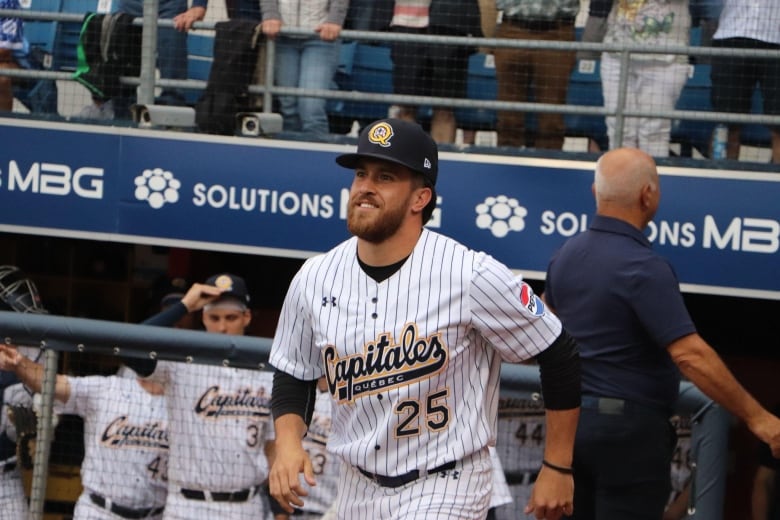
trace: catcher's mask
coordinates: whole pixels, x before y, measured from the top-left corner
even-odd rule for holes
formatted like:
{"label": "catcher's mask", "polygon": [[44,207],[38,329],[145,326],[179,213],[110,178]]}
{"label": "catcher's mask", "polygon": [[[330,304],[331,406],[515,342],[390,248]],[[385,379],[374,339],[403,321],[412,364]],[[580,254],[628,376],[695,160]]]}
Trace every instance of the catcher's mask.
{"label": "catcher's mask", "polygon": [[12,310],[17,312],[43,314],[48,312],[42,307],[40,297],[36,285],[16,266],[5,265],[0,267],[0,310]]}

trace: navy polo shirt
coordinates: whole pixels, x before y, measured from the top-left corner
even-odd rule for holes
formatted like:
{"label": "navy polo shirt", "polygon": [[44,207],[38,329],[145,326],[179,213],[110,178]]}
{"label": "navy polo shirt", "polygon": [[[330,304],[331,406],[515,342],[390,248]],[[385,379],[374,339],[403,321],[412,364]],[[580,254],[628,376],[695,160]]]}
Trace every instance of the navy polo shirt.
{"label": "navy polo shirt", "polygon": [[652,250],[650,242],[637,228],[622,220],[596,215],[587,231],[568,240],[552,257],[547,272],[545,297],[568,331],[578,341],[582,363],[582,394],[620,398],[663,409],[671,409],[679,391],[680,374],[666,349],[673,341],[697,331],[682,299],[677,278],[670,264]]}

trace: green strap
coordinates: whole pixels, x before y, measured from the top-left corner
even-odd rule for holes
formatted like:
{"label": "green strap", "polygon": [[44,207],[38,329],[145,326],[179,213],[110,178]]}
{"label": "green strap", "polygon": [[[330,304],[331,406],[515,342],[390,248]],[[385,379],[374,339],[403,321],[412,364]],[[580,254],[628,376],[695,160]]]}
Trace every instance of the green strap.
{"label": "green strap", "polygon": [[85,34],[92,18],[98,14],[96,13],[88,13],[82,25],[79,37],[79,42],[77,46],[77,68],[72,77],[93,93],[101,97],[105,97],[104,93],[97,87],[84,77],[90,72],[90,66],[87,60],[84,45]]}

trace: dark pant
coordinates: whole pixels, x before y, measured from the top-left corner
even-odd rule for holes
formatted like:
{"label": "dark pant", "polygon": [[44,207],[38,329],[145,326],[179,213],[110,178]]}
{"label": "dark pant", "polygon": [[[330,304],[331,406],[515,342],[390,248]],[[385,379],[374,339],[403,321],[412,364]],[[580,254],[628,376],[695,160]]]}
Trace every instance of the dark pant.
{"label": "dark pant", "polygon": [[[575,63],[575,52],[545,49],[525,49],[497,48],[494,52],[497,82],[497,96],[500,101],[525,102],[531,101],[531,91],[535,102],[565,105],[569,78]],[[536,30],[506,20],[496,29],[496,38],[504,38],[526,40],[575,41],[574,23],[561,23],[554,27],[546,27]],[[536,135],[532,137],[535,148],[560,150],[563,146],[565,130],[563,114],[549,113],[538,113]],[[497,124],[498,146],[526,146],[526,114],[522,112],[499,111]]]}
{"label": "dark pant", "polygon": [[612,409],[605,412],[583,401],[576,438],[574,455],[575,487],[573,520],[660,520],[671,490],[670,473],[671,459],[676,442],[676,435],[667,415],[660,411],[628,403],[624,409]]}

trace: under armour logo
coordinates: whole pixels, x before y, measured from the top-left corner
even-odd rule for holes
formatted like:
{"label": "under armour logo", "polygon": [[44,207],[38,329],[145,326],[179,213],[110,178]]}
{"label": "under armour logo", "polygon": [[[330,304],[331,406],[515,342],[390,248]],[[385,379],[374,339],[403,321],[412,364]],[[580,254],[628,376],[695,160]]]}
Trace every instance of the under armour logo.
{"label": "under armour logo", "polygon": [[329,304],[335,307],[336,305],[336,298],[332,296],[328,297],[323,297],[322,300],[322,306],[325,307]]}

